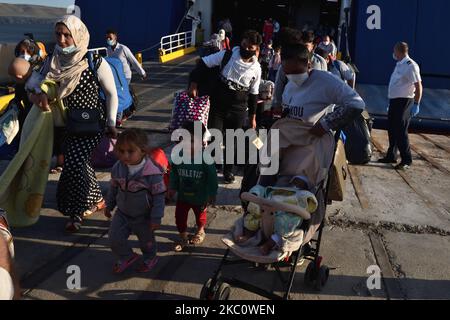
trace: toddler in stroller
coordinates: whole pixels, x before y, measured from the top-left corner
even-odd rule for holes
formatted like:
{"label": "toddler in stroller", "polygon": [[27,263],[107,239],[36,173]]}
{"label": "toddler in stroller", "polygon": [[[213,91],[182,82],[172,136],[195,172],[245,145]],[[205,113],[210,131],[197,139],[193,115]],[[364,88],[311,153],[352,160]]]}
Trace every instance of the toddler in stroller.
{"label": "toddler in stroller", "polygon": [[[250,194],[273,201],[299,207],[309,213],[315,212],[318,206],[317,198],[310,192],[311,188],[310,184],[307,178],[303,176],[296,176],[291,178],[289,182],[290,188],[275,188],[271,187],[265,188],[259,185],[256,186],[250,190]],[[299,215],[284,211],[277,211],[273,213],[273,234],[259,247],[261,254],[266,255],[270,254],[272,250],[277,249],[282,250],[289,241],[291,237],[295,237],[296,231],[302,224],[304,219]],[[235,239],[238,244],[245,245],[250,239],[254,237],[261,228],[263,207],[251,201],[247,207],[244,223],[243,235],[239,236]]]}

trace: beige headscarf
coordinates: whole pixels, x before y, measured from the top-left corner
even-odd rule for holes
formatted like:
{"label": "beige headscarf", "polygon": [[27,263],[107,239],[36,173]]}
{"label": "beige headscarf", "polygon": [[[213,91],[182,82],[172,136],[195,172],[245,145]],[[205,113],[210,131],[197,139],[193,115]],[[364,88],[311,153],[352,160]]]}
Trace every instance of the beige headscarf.
{"label": "beige headscarf", "polygon": [[58,20],[55,25],[60,24],[64,24],[68,29],[70,31],[75,43],[77,50],[70,54],[65,55],[55,50],[50,65],[50,69],[46,77],[47,80],[51,80],[59,83],[58,97],[62,99],[70,95],[74,91],[80,80],[82,74],[88,67],[87,59],[84,58],[88,50],[90,35],[86,25],[77,17],[73,15],[67,15]]}

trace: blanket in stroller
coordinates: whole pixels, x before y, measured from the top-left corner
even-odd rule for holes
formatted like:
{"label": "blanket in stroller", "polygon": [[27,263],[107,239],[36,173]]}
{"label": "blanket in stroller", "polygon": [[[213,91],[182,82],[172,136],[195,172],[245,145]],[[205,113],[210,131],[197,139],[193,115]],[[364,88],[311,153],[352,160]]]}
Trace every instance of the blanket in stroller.
{"label": "blanket in stroller", "polygon": [[[260,186],[255,186],[250,192],[242,194],[243,200],[250,200],[247,210],[247,215],[236,222],[230,234],[223,238],[223,242],[237,255],[244,259],[259,263],[272,263],[280,261],[289,256],[293,252],[299,250],[304,241],[305,232],[300,227],[305,219],[309,220],[311,217],[310,213],[314,212],[318,207],[318,203],[315,196],[311,192],[286,187],[282,188],[278,187],[272,187],[264,188]],[[260,244],[275,236],[280,239],[279,243],[269,255],[263,255],[259,249]],[[244,230],[254,232],[252,237],[244,242],[237,241],[244,234]]]}

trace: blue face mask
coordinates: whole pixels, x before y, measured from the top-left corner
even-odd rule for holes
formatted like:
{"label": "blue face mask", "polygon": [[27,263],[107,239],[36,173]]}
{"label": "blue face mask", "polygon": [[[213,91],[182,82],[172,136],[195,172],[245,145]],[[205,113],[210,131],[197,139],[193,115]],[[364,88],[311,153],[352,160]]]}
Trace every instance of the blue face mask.
{"label": "blue face mask", "polygon": [[65,55],[71,54],[77,51],[77,47],[74,45],[64,48],[63,48],[58,45],[56,45],[55,49],[59,52]]}
{"label": "blue face mask", "polygon": [[116,45],[117,42],[114,40],[107,40],[107,42],[108,46],[112,47]]}

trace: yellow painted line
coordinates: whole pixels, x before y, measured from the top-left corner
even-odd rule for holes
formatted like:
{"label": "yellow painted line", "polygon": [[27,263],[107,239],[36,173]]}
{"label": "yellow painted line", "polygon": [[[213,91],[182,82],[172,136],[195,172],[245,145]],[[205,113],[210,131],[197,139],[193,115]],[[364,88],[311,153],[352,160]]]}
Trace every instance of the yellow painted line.
{"label": "yellow painted line", "polygon": [[185,55],[192,53],[196,51],[196,48],[194,47],[190,47],[184,49],[178,50],[169,54],[165,54],[160,56],[160,61],[161,63],[165,63],[176,59],[184,56]]}
{"label": "yellow painted line", "polygon": [[2,113],[7,107],[9,103],[14,97],[16,95],[12,94],[9,94],[11,95],[0,96],[0,113]]}

